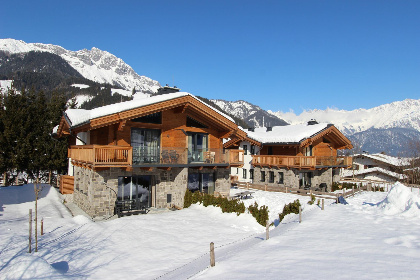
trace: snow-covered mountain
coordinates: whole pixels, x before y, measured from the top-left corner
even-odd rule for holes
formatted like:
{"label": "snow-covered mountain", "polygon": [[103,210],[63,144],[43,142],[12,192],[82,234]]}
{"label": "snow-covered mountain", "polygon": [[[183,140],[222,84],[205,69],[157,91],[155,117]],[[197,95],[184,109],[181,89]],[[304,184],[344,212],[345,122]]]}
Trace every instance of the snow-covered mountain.
{"label": "snow-covered mountain", "polygon": [[280,126],[289,124],[280,118],[262,109],[258,106],[252,104],[243,100],[237,101],[232,102],[218,99],[220,100],[210,100],[213,102],[226,112],[228,112],[236,117],[245,121],[248,125],[252,127],[271,126]]}
{"label": "snow-covered mountain", "polygon": [[11,54],[20,53],[24,53],[32,51],[49,52],[60,56],[66,61],[85,78],[100,83],[108,83],[112,85],[119,86],[127,90],[131,90],[135,88],[137,92],[154,93],[160,88],[160,83],[147,77],[138,75],[132,68],[121,59],[110,53],[96,48],[89,50],[85,49],[77,51],[70,51],[56,45],[37,43],[25,43],[24,41],[12,39],[0,39],[0,51],[4,51]]}
{"label": "snow-covered mountain", "polygon": [[404,128],[413,129],[420,132],[420,100],[406,99],[407,100],[393,102],[369,109],[358,109],[350,111],[334,109],[329,108],[325,110],[307,110],[298,115],[292,112],[283,113],[283,112],[269,112],[292,124],[304,123],[310,119],[315,119],[319,122],[328,122],[332,123],[341,130],[344,134],[349,135],[365,131],[371,128],[379,129],[398,128]]}

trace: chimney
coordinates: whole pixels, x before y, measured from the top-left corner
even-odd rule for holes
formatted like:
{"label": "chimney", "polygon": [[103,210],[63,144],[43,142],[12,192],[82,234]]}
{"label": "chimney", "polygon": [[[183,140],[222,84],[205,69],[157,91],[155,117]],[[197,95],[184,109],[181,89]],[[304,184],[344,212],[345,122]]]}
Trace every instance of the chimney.
{"label": "chimney", "polygon": [[310,119],[312,120],[308,121],[307,125],[314,125],[319,123],[314,119]]}
{"label": "chimney", "polygon": [[254,132],[255,130],[255,128],[254,127],[250,127],[249,126],[248,131]]}
{"label": "chimney", "polygon": [[266,131],[269,132],[267,131],[272,131],[272,127],[265,127],[267,128]]}

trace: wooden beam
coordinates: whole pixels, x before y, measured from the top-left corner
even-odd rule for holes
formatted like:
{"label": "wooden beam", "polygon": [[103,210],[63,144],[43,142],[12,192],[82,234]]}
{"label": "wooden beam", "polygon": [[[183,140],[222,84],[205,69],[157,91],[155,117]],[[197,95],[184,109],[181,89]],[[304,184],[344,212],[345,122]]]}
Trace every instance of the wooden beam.
{"label": "wooden beam", "polygon": [[123,129],[127,122],[127,120],[124,120],[120,121],[118,128],[118,131],[123,131]]}

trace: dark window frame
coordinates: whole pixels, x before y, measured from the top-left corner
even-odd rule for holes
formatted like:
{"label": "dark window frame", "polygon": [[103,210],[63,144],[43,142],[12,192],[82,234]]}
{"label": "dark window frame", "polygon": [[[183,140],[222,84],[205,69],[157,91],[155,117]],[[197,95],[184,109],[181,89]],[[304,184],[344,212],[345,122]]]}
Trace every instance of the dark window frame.
{"label": "dark window frame", "polygon": [[261,171],[261,182],[265,182],[265,174],[266,176],[265,172],[266,171]]}
{"label": "dark window frame", "polygon": [[278,184],[284,184],[284,172],[278,172],[279,177]]}

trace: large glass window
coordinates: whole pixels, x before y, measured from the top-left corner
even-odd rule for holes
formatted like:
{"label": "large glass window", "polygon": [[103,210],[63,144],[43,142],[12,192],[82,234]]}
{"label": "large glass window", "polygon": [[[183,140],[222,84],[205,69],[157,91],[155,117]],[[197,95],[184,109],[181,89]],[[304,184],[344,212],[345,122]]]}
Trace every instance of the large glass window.
{"label": "large glass window", "polygon": [[159,162],[160,154],[160,130],[150,129],[132,128],[131,133],[131,145],[133,148],[133,164],[151,163],[155,163]]}
{"label": "large glass window", "polygon": [[254,178],[254,169],[250,169],[249,172],[250,176],[249,176],[252,181]]}
{"label": "large glass window", "polygon": [[215,189],[215,175],[212,173],[189,173],[188,176],[188,189],[192,192],[199,191],[204,193],[213,194]]}
{"label": "large glass window", "polygon": [[117,201],[126,202],[130,209],[139,209],[146,208],[151,206],[151,197],[150,186],[151,176],[127,176],[123,177],[118,177],[118,186]]}
{"label": "large glass window", "polygon": [[247,177],[247,170],[245,169],[243,169],[243,179],[246,179]]}
{"label": "large glass window", "polygon": [[205,160],[205,153],[207,150],[208,144],[208,136],[207,134],[197,133],[189,133],[188,136],[188,161],[191,162],[204,162]]}

